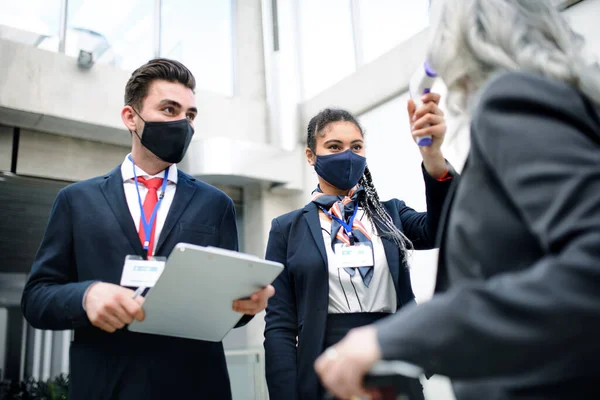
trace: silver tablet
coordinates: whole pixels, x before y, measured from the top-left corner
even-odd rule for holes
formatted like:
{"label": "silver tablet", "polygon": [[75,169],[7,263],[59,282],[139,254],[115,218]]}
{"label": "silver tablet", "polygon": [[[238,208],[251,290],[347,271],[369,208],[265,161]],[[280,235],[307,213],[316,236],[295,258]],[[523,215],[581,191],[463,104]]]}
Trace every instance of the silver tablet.
{"label": "silver tablet", "polygon": [[244,298],[272,283],[283,269],[282,263],[267,261],[251,255],[212,247],[203,247],[180,242],[175,247],[169,257],[163,272],[153,288],[148,293],[144,301],[145,321],[135,321],[129,325],[129,331],[217,342],[222,340],[237,323],[243,315],[232,310],[232,302],[237,299]]}

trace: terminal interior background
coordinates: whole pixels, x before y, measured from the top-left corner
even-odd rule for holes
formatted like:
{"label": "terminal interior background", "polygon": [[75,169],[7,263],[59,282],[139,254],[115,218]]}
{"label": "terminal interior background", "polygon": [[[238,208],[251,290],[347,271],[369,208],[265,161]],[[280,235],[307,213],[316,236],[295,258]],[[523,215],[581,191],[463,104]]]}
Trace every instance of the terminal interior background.
{"label": "terminal interior background", "polygon": [[[224,190],[236,203],[241,251],[263,257],[272,218],[307,204],[318,179],[304,159],[306,127],[310,118],[325,107],[342,107],[357,115],[366,131],[368,163],[381,199],[399,198],[418,211],[426,210],[419,151],[411,139],[406,109],[408,79],[424,59],[428,34],[428,0],[0,0],[0,379],[49,378],[68,371],[68,349],[72,332],[41,331],[28,327],[19,311],[20,296],[57,191],[70,183],[106,173],[122,162],[132,142],[120,119],[125,84],[134,69],[156,56],[178,59],[191,69],[197,80],[196,100],[199,110],[193,142],[179,168]],[[234,399],[267,399],[262,345],[265,316],[261,313],[246,327],[232,331],[224,340]],[[588,51],[596,58],[600,56],[600,0],[553,0],[587,41]],[[418,303],[432,297],[437,251],[415,251],[410,258],[411,277]],[[444,150],[447,159],[460,171],[468,145],[465,123],[448,117],[448,135]],[[427,399],[453,400],[447,379],[435,376],[424,383]],[[444,95],[442,82],[433,88]]]}

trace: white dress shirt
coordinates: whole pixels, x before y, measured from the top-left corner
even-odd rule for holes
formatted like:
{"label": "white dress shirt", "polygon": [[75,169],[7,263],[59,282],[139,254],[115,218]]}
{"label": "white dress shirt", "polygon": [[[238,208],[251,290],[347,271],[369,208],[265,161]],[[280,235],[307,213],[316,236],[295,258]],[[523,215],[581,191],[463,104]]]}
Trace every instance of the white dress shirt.
{"label": "white dress shirt", "polygon": [[331,219],[324,212],[319,212],[322,231],[328,260],[329,292],[329,298],[328,313],[386,312],[393,313],[397,311],[397,299],[396,292],[388,265],[384,247],[381,239],[362,208],[359,208],[356,218],[360,220],[370,234],[373,246],[374,256],[374,272],[368,288],[364,284],[358,269],[352,278],[343,268],[338,268],[337,258],[332,248],[330,231],[331,227]]}
{"label": "white dress shirt", "polygon": [[[129,153],[121,165],[121,173],[123,181],[125,197],[129,210],[137,231],[139,231],[141,212],[136,185],[134,179],[134,165],[130,158]],[[169,167],[167,175],[168,182],[163,199],[157,212],[154,245],[151,253],[154,254],[163,227],[169,210],[174,198],[178,176],[177,168],[174,164]],[[164,178],[164,171],[152,176],[147,173],[135,165],[135,174],[139,177],[143,177],[147,179],[156,178]],[[141,182],[138,186],[142,206],[148,190]],[[82,299],[82,307],[86,311],[85,302],[87,294],[93,285],[99,282],[94,282],[86,290]],[[162,188],[157,193],[160,198]]]}
{"label": "white dress shirt", "polygon": [[[134,164],[130,159],[128,154],[121,166],[121,172],[123,180],[124,190],[126,200],[129,210],[137,231],[139,232],[140,225],[141,211],[138,195],[138,189],[142,204],[148,191],[145,185],[139,182],[137,190],[134,178]],[[174,164],[169,167],[167,174],[168,183],[161,203],[156,215],[156,224],[154,242],[154,247],[151,254],[155,252],[161,232],[166,220],[168,212],[173,201],[177,185],[178,174],[177,168]],[[147,179],[158,178],[164,178],[165,174],[164,171],[156,175],[150,175],[135,165],[135,173],[138,177],[143,177]],[[158,196],[161,196],[162,187],[158,189]]]}

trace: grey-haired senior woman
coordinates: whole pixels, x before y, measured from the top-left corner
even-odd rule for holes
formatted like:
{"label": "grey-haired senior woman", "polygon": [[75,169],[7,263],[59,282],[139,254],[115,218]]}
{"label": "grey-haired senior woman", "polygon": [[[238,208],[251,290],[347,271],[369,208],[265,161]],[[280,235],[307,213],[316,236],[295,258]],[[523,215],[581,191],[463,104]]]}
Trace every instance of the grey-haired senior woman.
{"label": "grey-haired senior woman", "polygon": [[536,399],[600,399],[600,238],[600,72],[585,60],[582,42],[549,0],[436,0],[432,2],[432,39],[427,59],[448,86],[451,111],[461,111],[471,119],[470,152],[465,166],[447,206],[448,212],[442,225],[436,296],[427,303],[406,309],[371,326],[355,329],[317,360],[316,368],[325,386],[340,399],[363,393],[361,382],[365,372],[379,359],[400,360],[419,365],[428,372],[450,376],[457,400]]}

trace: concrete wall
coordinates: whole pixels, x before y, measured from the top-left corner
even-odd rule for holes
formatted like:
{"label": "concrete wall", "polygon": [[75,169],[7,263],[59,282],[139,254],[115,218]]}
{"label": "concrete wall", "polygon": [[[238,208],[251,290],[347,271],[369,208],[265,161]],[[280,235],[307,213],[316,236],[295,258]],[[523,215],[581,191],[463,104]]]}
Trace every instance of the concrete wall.
{"label": "concrete wall", "polygon": [[[235,37],[234,44],[235,48],[234,75],[235,83],[234,88],[235,96],[264,103],[266,95],[265,68],[263,52],[262,17],[261,0],[237,0],[235,3],[236,12],[235,31]],[[264,106],[258,116],[263,117],[266,115]]]}
{"label": "concrete wall", "polygon": [[0,125],[0,170],[9,171],[11,167],[12,154],[13,132],[13,128]]}
{"label": "concrete wall", "polygon": [[[127,144],[119,139],[118,131],[123,129],[119,114],[125,85],[130,73],[104,65],[95,65],[91,70],[79,70],[76,64],[76,60],[63,54],[54,53],[7,41],[0,41],[0,96],[0,122],[7,124],[112,143]],[[74,129],[82,123],[92,126],[85,132],[78,132]],[[89,137],[95,133],[98,137]]]}
{"label": "concrete wall", "polygon": [[[0,123],[19,126],[36,130],[114,144],[125,145],[129,144],[129,137],[120,120],[124,89],[131,72],[99,64],[88,70],[77,69],[75,60],[63,54],[54,53],[6,41],[0,41],[0,107]],[[222,136],[239,139],[251,139],[263,143],[266,139],[266,114],[264,94],[261,99],[260,79],[255,78],[260,72],[249,69],[253,64],[246,55],[240,69],[241,74],[239,89],[247,96],[226,97],[210,92],[196,92],[199,111],[196,128],[200,136]],[[258,55],[254,61],[262,61]]]}
{"label": "concrete wall", "polygon": [[109,172],[123,161],[126,155],[130,151],[129,147],[103,143],[22,129],[20,136],[17,170],[17,174],[71,181],[77,181],[105,174]]}

